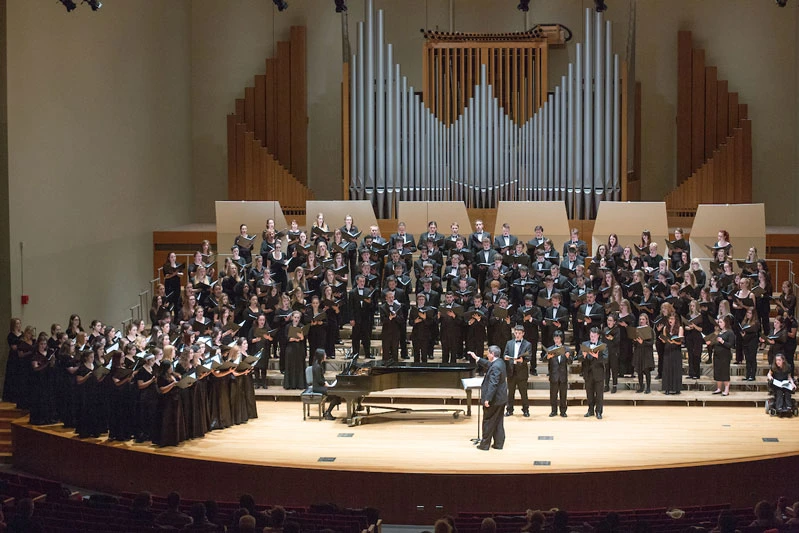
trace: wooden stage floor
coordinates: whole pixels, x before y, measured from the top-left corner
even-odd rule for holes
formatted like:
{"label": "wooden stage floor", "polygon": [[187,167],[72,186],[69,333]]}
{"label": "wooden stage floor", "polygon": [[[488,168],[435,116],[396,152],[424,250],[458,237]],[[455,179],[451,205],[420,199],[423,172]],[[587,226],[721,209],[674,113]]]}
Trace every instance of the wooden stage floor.
{"label": "wooden stage floor", "polygon": [[[780,473],[799,466],[799,427],[795,419],[774,418],[755,407],[643,406],[606,406],[603,420],[584,418],[585,408],[571,405],[568,418],[548,418],[549,407],[533,406],[530,419],[517,414],[505,420],[507,438],[504,450],[477,451],[469,440],[476,436],[477,418],[427,415],[424,419],[378,418],[350,428],[342,421],[303,420],[299,401],[258,401],[259,419],[168,448],[132,443],[111,443],[103,439],[77,439],[72,432],[56,426],[33,428],[21,420],[14,423],[14,466],[24,471],[73,484],[110,492],[149,490],[161,495],[176,489],[186,498],[214,498],[230,502],[243,492],[252,493],[260,502],[293,505],[327,502],[353,507],[368,505],[380,507],[389,523],[424,523],[444,514],[467,510],[523,511],[526,507],[549,508],[573,499],[575,490],[588,490],[571,509],[620,509],[638,507],[722,503],[749,505],[763,497],[774,498],[791,484],[779,487]],[[479,485],[499,497],[487,500],[484,492],[467,489]],[[65,461],[63,457],[86,459]]]}
{"label": "wooden stage floor", "polygon": [[[357,427],[348,427],[341,419],[334,421],[302,420],[300,402],[258,402],[259,418],[240,426],[212,432],[201,439],[184,442],[179,447],[160,448],[147,444],[109,443],[102,439],[87,439],[100,445],[131,450],[136,452],[205,460],[310,469],[445,474],[566,473],[690,466],[766,458],[799,452],[799,428],[794,420],[770,417],[760,408],[657,406],[606,406],[603,420],[584,418],[585,408],[574,406],[568,410],[569,418],[548,418],[549,408],[533,407],[531,418],[523,418],[520,413],[505,419],[507,438],[504,450],[478,451],[470,441],[477,433],[477,418],[427,414],[415,419],[394,415],[372,419]],[[74,439],[72,432],[53,426],[38,429],[60,437]],[[334,458],[333,462],[319,462],[320,457]],[[546,467],[534,462],[550,462]],[[765,443],[763,438],[779,440]]]}

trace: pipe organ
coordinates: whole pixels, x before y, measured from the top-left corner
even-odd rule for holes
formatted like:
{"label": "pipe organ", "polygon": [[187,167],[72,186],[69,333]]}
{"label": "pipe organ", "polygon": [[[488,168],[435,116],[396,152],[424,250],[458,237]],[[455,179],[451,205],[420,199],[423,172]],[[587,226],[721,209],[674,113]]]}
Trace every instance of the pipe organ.
{"label": "pipe organ", "polygon": [[594,219],[600,200],[621,200],[626,182],[626,163],[621,154],[627,138],[623,111],[626,101],[624,66],[612,51],[612,26],[601,14],[585,9],[585,42],[576,45],[576,56],[566,75],[550,88],[547,77],[549,40],[527,32],[490,40],[470,39],[470,35],[425,33],[424,92],[421,96],[393,60],[393,45],[385,42],[383,11],[374,12],[372,0],[367,0],[366,20],[357,24],[357,49],[344,69],[347,99],[343,116],[350,149],[344,154],[345,184],[350,199],[371,201],[378,218],[395,218],[397,201],[464,201],[468,207],[493,208],[500,200],[523,201],[564,201],[570,218]]}

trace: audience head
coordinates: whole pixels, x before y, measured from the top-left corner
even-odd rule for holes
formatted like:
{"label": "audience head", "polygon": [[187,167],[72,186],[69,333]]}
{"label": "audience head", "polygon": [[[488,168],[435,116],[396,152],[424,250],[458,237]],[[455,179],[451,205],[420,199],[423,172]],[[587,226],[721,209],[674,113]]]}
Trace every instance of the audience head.
{"label": "audience head", "polygon": [[719,514],[717,524],[717,530],[721,533],[734,533],[736,529],[737,520],[734,514],[728,509],[723,509]]}
{"label": "audience head", "polygon": [[207,517],[206,510],[206,506],[202,503],[196,503],[191,506],[190,515],[192,518],[194,524],[200,524],[206,521]]}
{"label": "audience head", "polygon": [[180,504],[180,496],[178,492],[174,491],[167,494],[167,502],[168,508],[173,509],[177,509]]}
{"label": "audience head", "polygon": [[497,524],[495,520],[491,517],[487,517],[483,519],[480,528],[480,533],[496,533],[497,529]]}
{"label": "audience head", "polygon": [[254,516],[248,514],[239,517],[238,526],[238,531],[241,533],[255,533],[256,521]]}
{"label": "audience head", "polygon": [[452,533],[452,526],[444,519],[438,519],[434,525],[433,533]]}
{"label": "audience head", "polygon": [[269,513],[270,521],[273,527],[277,528],[283,525],[285,520],[285,509],[281,506],[274,506]]}

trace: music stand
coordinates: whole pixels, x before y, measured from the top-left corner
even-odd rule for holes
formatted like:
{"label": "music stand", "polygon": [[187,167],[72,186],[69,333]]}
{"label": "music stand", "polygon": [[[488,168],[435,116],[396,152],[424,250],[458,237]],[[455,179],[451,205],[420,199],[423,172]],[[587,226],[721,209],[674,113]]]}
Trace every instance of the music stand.
{"label": "music stand", "polygon": [[[469,409],[470,412],[472,391],[477,389],[479,398],[479,395],[484,378],[481,375],[477,377],[461,379],[462,386],[466,392]],[[477,445],[481,440],[481,412],[482,410],[480,405],[478,405],[477,430],[477,437],[469,440]]]}

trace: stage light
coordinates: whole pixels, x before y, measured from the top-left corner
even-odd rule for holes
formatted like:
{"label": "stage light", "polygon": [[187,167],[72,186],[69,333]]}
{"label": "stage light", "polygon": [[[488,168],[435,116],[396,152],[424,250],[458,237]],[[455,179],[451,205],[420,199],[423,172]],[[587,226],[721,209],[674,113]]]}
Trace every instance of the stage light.
{"label": "stage light", "polygon": [[520,0],[520,2],[518,6],[517,7],[518,10],[524,12],[529,12],[529,6],[530,0]]}
{"label": "stage light", "polygon": [[334,0],[335,2],[335,9],[336,13],[340,13],[348,11],[347,10],[346,0]]}
{"label": "stage light", "polygon": [[71,12],[72,10],[76,9],[76,5],[74,1],[72,0],[59,0],[64,6],[66,8],[67,12]]}
{"label": "stage light", "polygon": [[100,9],[102,7],[102,3],[98,0],[85,0],[81,3],[88,3],[92,10],[92,11],[96,11]]}
{"label": "stage light", "polygon": [[607,10],[607,5],[606,5],[604,0],[595,0],[595,8],[596,12],[603,12]]}
{"label": "stage light", "polygon": [[786,7],[787,3],[788,0],[776,0],[777,5],[780,7]]}
{"label": "stage light", "polygon": [[288,3],[284,0],[273,0],[274,5],[277,7],[278,11],[282,12],[288,8]]}

